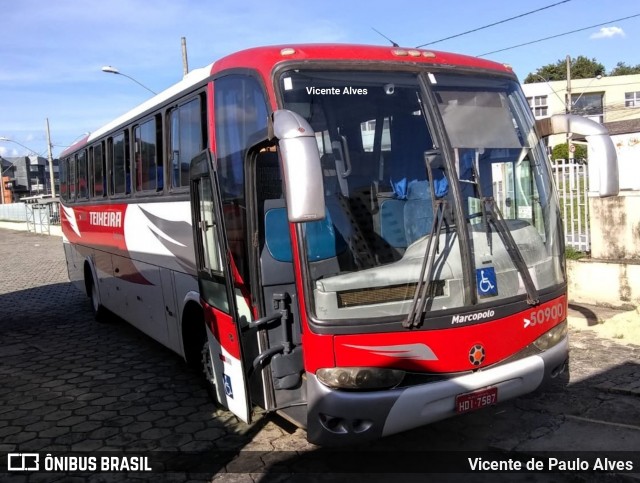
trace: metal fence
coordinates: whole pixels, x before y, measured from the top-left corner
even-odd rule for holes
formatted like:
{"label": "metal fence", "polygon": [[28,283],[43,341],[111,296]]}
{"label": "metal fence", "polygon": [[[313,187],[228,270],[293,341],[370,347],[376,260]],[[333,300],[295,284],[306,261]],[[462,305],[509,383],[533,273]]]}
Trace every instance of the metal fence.
{"label": "metal fence", "polygon": [[3,221],[22,222],[26,222],[26,218],[25,203],[13,203],[9,204],[0,204],[0,220]]}
{"label": "metal fence", "polygon": [[60,225],[60,220],[59,203],[57,199],[38,197],[24,198],[25,202],[6,204],[0,204],[0,220],[16,222],[26,222],[28,231],[37,233],[50,234],[51,226]]}
{"label": "metal fence", "polygon": [[579,251],[590,252],[590,247],[589,207],[587,194],[588,190],[588,180],[587,165],[585,160],[579,159],[557,159],[552,162],[556,185],[558,192],[562,217],[564,222],[566,245]]}

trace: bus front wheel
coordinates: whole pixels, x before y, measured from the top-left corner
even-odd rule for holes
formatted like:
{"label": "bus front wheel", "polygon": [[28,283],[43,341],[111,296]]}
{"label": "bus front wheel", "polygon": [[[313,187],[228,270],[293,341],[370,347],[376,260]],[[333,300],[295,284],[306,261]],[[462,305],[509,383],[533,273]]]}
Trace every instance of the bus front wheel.
{"label": "bus front wheel", "polygon": [[205,338],[201,351],[201,367],[203,374],[204,383],[208,394],[212,402],[216,405],[218,405],[218,401],[215,380],[213,363],[208,342]]}

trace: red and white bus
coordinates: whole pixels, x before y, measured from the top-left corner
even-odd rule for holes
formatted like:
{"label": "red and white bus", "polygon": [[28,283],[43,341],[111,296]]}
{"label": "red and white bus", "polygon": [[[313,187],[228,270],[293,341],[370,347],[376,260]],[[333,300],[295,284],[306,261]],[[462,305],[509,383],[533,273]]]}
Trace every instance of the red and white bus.
{"label": "red and white bus", "polygon": [[308,440],[320,444],[356,443],[392,434],[531,392],[565,371],[568,359],[566,278],[562,227],[543,136],[568,131],[587,135],[593,159],[601,160],[599,187],[602,197],[617,193],[617,167],[614,148],[603,126],[579,117],[562,115],[536,123],[511,67],[473,57],[425,50],[352,45],[293,45],[255,48],[232,54],[188,75],[183,80],[80,141],[62,154],[62,226],[70,279],[87,292],[98,317],[110,310],[200,368],[216,400],[248,423],[255,405],[277,413],[307,429]]}

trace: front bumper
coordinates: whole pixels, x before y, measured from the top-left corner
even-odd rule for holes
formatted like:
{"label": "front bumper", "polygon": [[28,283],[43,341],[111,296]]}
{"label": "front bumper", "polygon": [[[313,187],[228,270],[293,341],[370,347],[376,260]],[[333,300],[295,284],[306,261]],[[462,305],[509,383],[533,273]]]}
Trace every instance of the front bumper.
{"label": "front bumper", "polygon": [[547,351],[512,362],[447,380],[390,390],[363,392],[333,390],[319,382],[314,374],[307,373],[308,414],[307,425],[307,435],[309,442],[321,445],[336,445],[360,443],[415,428],[456,415],[455,408],[455,397],[460,394],[491,386],[498,387],[498,403],[533,391],[565,370],[568,359],[568,336]]}

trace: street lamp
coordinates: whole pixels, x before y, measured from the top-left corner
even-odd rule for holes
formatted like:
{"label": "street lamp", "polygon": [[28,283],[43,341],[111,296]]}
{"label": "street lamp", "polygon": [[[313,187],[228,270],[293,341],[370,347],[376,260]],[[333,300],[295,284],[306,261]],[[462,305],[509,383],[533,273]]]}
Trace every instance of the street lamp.
{"label": "street lamp", "polygon": [[153,94],[156,95],[157,93],[138,81],[134,78],[128,75],[121,72],[116,68],[111,66],[103,66],[101,70],[106,73],[110,73],[114,74],[121,75],[128,78],[136,83]]}
{"label": "street lamp", "polygon": [[31,148],[22,144],[19,142],[11,139],[4,136],[0,136],[0,141],[9,142],[16,144],[26,149],[29,153],[33,153],[35,155],[39,156],[40,154],[35,151]]}

